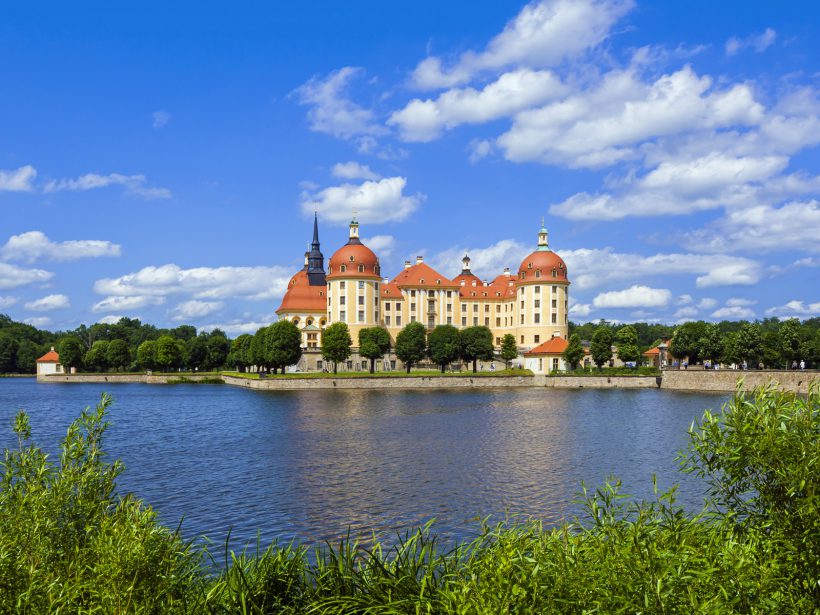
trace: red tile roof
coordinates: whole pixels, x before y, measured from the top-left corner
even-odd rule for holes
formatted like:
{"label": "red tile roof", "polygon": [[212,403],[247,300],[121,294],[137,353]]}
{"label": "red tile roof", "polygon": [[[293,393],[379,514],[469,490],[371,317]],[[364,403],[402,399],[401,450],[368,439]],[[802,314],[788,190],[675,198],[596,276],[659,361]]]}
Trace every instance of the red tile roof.
{"label": "red tile roof", "polygon": [[59,355],[52,346],[51,350],[41,357],[36,360],[36,362],[52,362],[59,363]]}
{"label": "red tile roof", "polygon": [[550,355],[561,354],[567,348],[568,344],[566,339],[559,337],[554,337],[525,353],[525,356],[538,355]]}
{"label": "red tile roof", "polygon": [[391,282],[399,286],[430,288],[439,288],[443,287],[452,288],[458,285],[435,270],[428,265],[422,262],[411,266],[401,271]]}
{"label": "red tile roof", "polygon": [[326,286],[322,285],[310,286],[307,271],[303,269],[296,273],[291,279],[280,306],[276,311],[277,314],[284,312],[327,312]]}

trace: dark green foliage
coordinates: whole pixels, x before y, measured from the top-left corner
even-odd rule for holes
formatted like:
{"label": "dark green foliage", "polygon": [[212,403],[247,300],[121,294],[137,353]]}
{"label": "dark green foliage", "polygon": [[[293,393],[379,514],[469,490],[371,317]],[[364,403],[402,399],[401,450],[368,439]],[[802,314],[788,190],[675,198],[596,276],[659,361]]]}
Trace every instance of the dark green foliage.
{"label": "dark green foliage", "polygon": [[82,361],[85,349],[81,341],[77,338],[72,336],[62,338],[57,347],[57,351],[59,355],[61,364],[66,368],[78,368],[82,365]]}
{"label": "dark green foliage", "polygon": [[375,373],[375,360],[382,357],[389,351],[391,343],[390,337],[388,331],[381,327],[371,327],[361,329],[358,336],[359,346],[359,354],[370,361],[370,372]]}
{"label": "dark green foliage", "polygon": [[165,335],[156,340],[155,351],[155,363],[158,369],[167,371],[173,368],[179,367],[183,362],[183,358],[182,349],[179,344],[184,346],[184,342],[169,335]]}
{"label": "dark green foliage", "polygon": [[698,355],[703,359],[715,362],[720,360],[724,352],[724,342],[722,334],[718,326],[714,324],[706,324],[701,337],[698,342]]}
{"label": "dark green foliage", "polygon": [[250,348],[253,338],[250,334],[243,334],[235,338],[231,343],[231,348],[226,360],[226,364],[230,367],[236,368],[239,372],[244,373],[248,366],[252,364],[250,357]]}
{"label": "dark green foliage", "polygon": [[500,356],[505,363],[505,367],[509,369],[509,363],[518,356],[518,349],[514,334],[507,333],[502,337]]}
{"label": "dark green foliage", "polygon": [[746,361],[750,367],[756,367],[763,355],[763,339],[760,325],[756,323],[744,323],[737,335],[736,347],[736,351],[741,361]]}
{"label": "dark green foliage", "polygon": [[803,341],[800,334],[801,330],[800,322],[796,319],[789,319],[781,323],[779,332],[780,344],[780,354],[786,367],[790,366],[792,362],[799,361],[802,355],[801,348]]}
{"label": "dark green foliage", "polygon": [[156,342],[149,340],[141,343],[138,348],[137,353],[137,363],[140,368],[146,370],[154,369],[156,365]]}
{"label": "dark green foliage", "polygon": [[103,340],[99,340],[94,342],[91,348],[84,355],[83,363],[86,370],[91,371],[103,372],[107,370],[108,366],[108,352],[109,342]]}
{"label": "dark green foliage", "polygon": [[286,367],[297,363],[301,356],[301,333],[297,326],[289,320],[280,320],[268,326],[268,333],[265,339],[266,343],[265,352],[268,365],[276,372],[280,368],[283,374]]}
{"label": "dark green foliage", "polygon": [[703,321],[695,321],[685,323],[676,328],[671,341],[670,351],[673,356],[679,359],[687,359],[690,364],[697,363],[700,359],[700,353],[701,347],[700,342],[707,332],[707,324]]}
{"label": "dark green foliage", "polygon": [[48,351],[48,348],[39,345],[32,341],[27,339],[21,339],[18,347],[16,361],[16,372],[30,374],[36,372],[36,360]]}
{"label": "dark green foliage", "polygon": [[594,333],[590,346],[590,354],[594,363],[600,368],[610,361],[612,357],[612,352],[613,336],[612,329],[604,326],[599,326]]}
{"label": "dark green foliage", "polygon": [[19,342],[9,334],[0,331],[0,373],[9,373],[17,371],[17,355],[19,347]]}
{"label": "dark green foliage", "polygon": [[579,334],[577,333],[572,333],[569,338],[567,347],[562,354],[562,357],[569,366],[570,370],[574,370],[580,363],[584,356],[584,351]]}
{"label": "dark green foliage", "polygon": [[322,332],[322,346],[321,351],[324,359],[333,362],[333,371],[337,374],[338,363],[345,360],[351,356],[352,352],[352,341],[349,329],[345,323],[339,322],[330,325]]}
{"label": "dark green foliage", "polygon": [[458,329],[451,325],[438,325],[428,334],[428,354],[432,362],[440,366],[441,372],[444,373],[446,366],[460,358],[460,338]]}
{"label": "dark green foliage", "polygon": [[472,371],[477,373],[477,363],[480,359],[484,361],[493,359],[493,339],[491,330],[484,326],[473,326],[460,330],[461,357],[468,362],[472,362]]}
{"label": "dark green foliage", "polygon": [[119,371],[125,370],[130,365],[130,355],[127,343],[121,339],[116,339],[109,342],[107,352],[107,361],[109,368]]}
{"label": "dark green foliage", "polygon": [[633,326],[628,325],[621,328],[617,331],[616,338],[617,351],[619,359],[623,362],[635,362],[636,366],[641,357],[641,352],[638,346],[637,338],[637,334]]}
{"label": "dark green foliage", "polygon": [[407,374],[411,371],[412,365],[422,360],[426,354],[426,331],[424,326],[419,322],[414,322],[405,326],[397,335],[395,352],[398,358],[404,363]]}

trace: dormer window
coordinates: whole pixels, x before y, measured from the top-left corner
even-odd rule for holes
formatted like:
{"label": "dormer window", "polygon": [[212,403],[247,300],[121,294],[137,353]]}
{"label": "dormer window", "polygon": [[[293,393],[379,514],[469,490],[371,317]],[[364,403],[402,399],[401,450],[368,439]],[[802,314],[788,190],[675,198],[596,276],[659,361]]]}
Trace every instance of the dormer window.
{"label": "dormer window", "polygon": [[354,262],[355,258],[354,255],[351,255],[349,258],[350,262]]}
{"label": "dormer window", "polygon": [[360,272],[364,272],[365,268],[364,265],[360,264],[359,263],[358,270]]}
{"label": "dormer window", "polygon": [[535,274],[536,279],[537,278],[540,278],[541,273],[540,270],[537,270]]}
{"label": "dormer window", "polygon": [[341,265],[340,268],[340,272],[344,273],[345,271],[346,273],[346,265]]}
{"label": "dormer window", "polygon": [[437,279],[436,282],[437,285],[440,285],[441,284],[441,280],[439,279]]}
{"label": "dormer window", "polygon": [[423,285],[425,282],[423,278],[421,278],[419,282]]}
{"label": "dormer window", "polygon": [[553,278],[557,277],[557,272],[554,268],[552,271],[552,276]]}

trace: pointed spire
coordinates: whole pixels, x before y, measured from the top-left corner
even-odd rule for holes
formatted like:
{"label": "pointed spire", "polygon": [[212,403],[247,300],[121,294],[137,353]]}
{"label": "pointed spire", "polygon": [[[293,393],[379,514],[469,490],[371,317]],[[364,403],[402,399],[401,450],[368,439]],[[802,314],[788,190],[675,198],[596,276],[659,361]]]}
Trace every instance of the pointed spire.
{"label": "pointed spire", "polygon": [[314,213],[314,219],[313,238],[311,248],[318,250],[319,248],[318,220],[318,215],[316,211]]}
{"label": "pointed spire", "polygon": [[356,244],[361,243],[359,237],[359,224],[357,220],[356,214],[356,210],[354,208],[352,219],[349,226],[349,239],[348,244]]}
{"label": "pointed spire", "polygon": [[466,274],[470,273],[470,269],[469,268],[471,260],[467,254],[466,253],[462,259],[462,266],[463,264],[462,274]]}
{"label": "pointed spire", "polygon": [[314,218],[313,239],[310,245],[310,250],[307,254],[307,268],[309,281],[310,285],[326,285],[324,266],[324,258],[320,248],[318,229],[318,217],[317,212],[314,212]]}
{"label": "pointed spire", "polygon": [[548,232],[544,224],[544,220],[542,216],[542,224],[538,234],[538,251],[550,251],[548,243]]}

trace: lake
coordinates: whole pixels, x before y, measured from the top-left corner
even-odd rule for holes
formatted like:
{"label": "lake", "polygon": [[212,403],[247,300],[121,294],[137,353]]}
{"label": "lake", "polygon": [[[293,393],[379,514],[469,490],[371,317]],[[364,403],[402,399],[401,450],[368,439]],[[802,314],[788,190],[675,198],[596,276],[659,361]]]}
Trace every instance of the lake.
{"label": "lake", "polygon": [[224,385],[38,384],[32,379],[0,379],[0,447],[17,446],[11,427],[15,413],[22,408],[30,413],[34,441],[53,453],[70,422],[84,407],[95,404],[105,389],[114,399],[105,448],[113,458],[121,458],[127,467],[119,480],[119,493],[133,492],[153,506],[165,523],[175,527],[184,516],[182,531],[189,538],[204,536],[220,544],[231,530],[232,546],[255,540],[258,532],[264,544],[275,538],[313,543],[346,535],[391,537],[435,518],[434,530],[450,542],[475,535],[479,527],[477,520],[534,517],[554,524],[580,511],[575,501],[582,481],[593,488],[612,475],[622,478],[625,492],[644,499],[652,496],[652,474],[656,472],[661,489],[680,483],[679,502],[699,510],[704,495],[698,479],[678,473],[675,453],[686,446],[688,425],[708,408],[718,410],[730,395],[680,393],[663,390],[563,390],[542,388],[463,390],[313,390],[282,392],[251,391]]}

